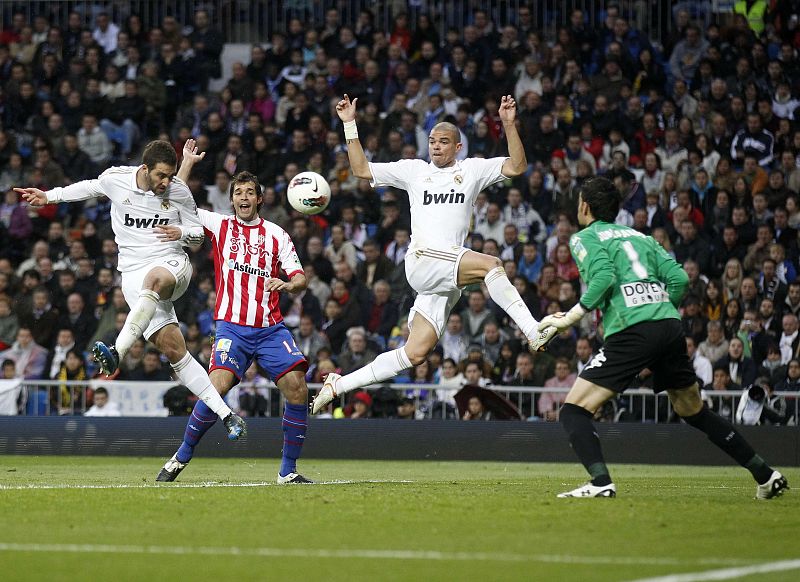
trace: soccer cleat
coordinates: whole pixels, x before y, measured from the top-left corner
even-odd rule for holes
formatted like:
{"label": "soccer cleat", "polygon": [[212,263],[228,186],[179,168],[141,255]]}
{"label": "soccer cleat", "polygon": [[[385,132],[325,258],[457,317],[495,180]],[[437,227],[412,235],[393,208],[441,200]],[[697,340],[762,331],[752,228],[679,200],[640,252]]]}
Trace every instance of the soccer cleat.
{"label": "soccer cleat", "polygon": [[537,333],[537,337],[529,341],[529,351],[532,352],[544,351],[547,345],[559,332],[557,328],[553,327],[549,327],[543,331]]}
{"label": "soccer cleat", "polygon": [[333,372],[328,374],[323,383],[323,386],[314,399],[312,403],[312,414],[317,414],[323,410],[332,400],[338,396],[335,387],[336,381],[342,376]]}
{"label": "soccer cleat", "polygon": [[277,481],[278,485],[293,484],[313,484],[314,482],[295,472],[291,472],[285,476],[278,476]]}
{"label": "soccer cleat", "polygon": [[115,346],[108,346],[99,340],[92,346],[92,353],[95,360],[99,363],[101,371],[105,374],[109,376],[115,373],[119,366],[119,356]]}
{"label": "soccer cleat", "polygon": [[789,489],[788,483],[785,477],[778,471],[773,471],[773,472],[770,478],[766,483],[757,485],[756,499],[770,499],[781,495],[785,490]]}
{"label": "soccer cleat", "polygon": [[177,460],[177,456],[173,455],[165,464],[163,468],[160,471],[156,478],[156,482],[173,482],[182,470],[187,466],[189,462],[183,463]]}
{"label": "soccer cleat", "polygon": [[225,427],[228,433],[228,439],[234,441],[246,435],[246,424],[242,418],[235,413],[231,412],[223,421]]}
{"label": "soccer cleat", "polygon": [[573,498],[616,497],[616,489],[614,483],[604,486],[595,486],[590,482],[573,490],[561,493],[556,496],[559,498]]}

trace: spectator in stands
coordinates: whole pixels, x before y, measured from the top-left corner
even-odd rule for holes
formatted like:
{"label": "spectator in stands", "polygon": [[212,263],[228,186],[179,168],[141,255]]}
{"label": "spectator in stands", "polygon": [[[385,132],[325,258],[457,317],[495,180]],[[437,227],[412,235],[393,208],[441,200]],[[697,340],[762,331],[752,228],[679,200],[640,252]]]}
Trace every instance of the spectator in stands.
{"label": "spectator in stands", "polygon": [[736,163],[743,164],[747,156],[753,156],[759,166],[766,168],[772,164],[774,157],[774,135],[763,128],[761,118],[757,112],[747,114],[747,122],[746,129],[739,130],[734,137],[731,146],[731,156]]}
{"label": "spectator in stands", "polygon": [[72,329],[68,328],[62,328],[58,330],[55,344],[52,349],[45,368],[48,378],[56,378],[64,362],[69,351],[75,349],[75,338]]}
{"label": "spectator in stands", "polygon": [[367,322],[367,329],[369,333],[377,336],[385,342],[389,337],[392,329],[397,322],[399,313],[398,306],[391,298],[391,286],[384,280],[380,280],[375,283],[373,290],[374,296]]}
{"label": "spectator in stands", "polygon": [[440,339],[440,343],[444,350],[444,359],[449,358],[459,362],[466,357],[469,343],[469,336],[464,332],[463,323],[463,317],[458,313],[452,311],[448,317],[446,328]]}
{"label": "spectator in stands", "polygon": [[33,291],[29,310],[25,309],[20,312],[20,325],[28,329],[32,335],[35,342],[39,345],[48,348],[52,345],[59,327],[59,311],[51,304],[49,291],[44,287],[38,287]]}
{"label": "spectator in stands", "polygon": [[11,302],[8,297],[0,296],[0,350],[9,349],[16,338],[19,326],[18,316],[11,309]]}
{"label": "spectator in stands", "polygon": [[98,125],[97,118],[94,114],[85,114],[82,118],[82,126],[77,135],[79,147],[90,159],[94,163],[104,167],[110,162],[113,152],[113,146],[109,138]]}
{"label": "spectator in stands", "polygon": [[[566,393],[551,392],[547,392],[540,395],[537,406],[537,410],[540,417],[546,421],[558,421],[560,405],[566,400]],[[557,358],[555,366],[555,375],[545,381],[544,387],[549,388],[570,388],[574,382],[577,376],[573,371],[571,373],[569,360],[565,358]]]}
{"label": "spectator in stands", "polygon": [[784,303],[781,307],[784,312],[793,314],[797,317],[800,313],[800,281],[794,281],[788,285],[787,297]]}
{"label": "spectator in stands", "polygon": [[347,341],[347,347],[343,349],[339,357],[339,366],[342,370],[342,373],[346,374],[361,367],[374,360],[376,356],[375,352],[368,348],[367,337],[364,328],[356,327],[349,328],[346,333]]}
{"label": "spectator in stands", "polygon": [[315,324],[310,316],[305,314],[301,316],[299,326],[293,332],[296,344],[304,354],[307,354],[307,358],[311,364],[316,363],[316,356],[319,350],[323,348],[331,348],[327,337],[315,328]]}
{"label": "spectator in stands", "polygon": [[34,341],[30,328],[20,326],[17,333],[16,340],[10,348],[0,353],[0,362],[8,359],[12,360],[15,364],[18,376],[27,380],[34,379],[40,379],[44,377],[47,357],[47,349],[41,346]]}
{"label": "spectator in stands", "polygon": [[395,265],[391,259],[380,252],[380,248],[378,244],[375,240],[370,239],[365,242],[363,248],[364,256],[364,260],[359,263],[357,269],[357,277],[367,288],[372,289],[376,282],[385,279],[394,270]]}
{"label": "spectator in stands", "polygon": [[161,354],[155,348],[150,348],[146,350],[142,359],[141,366],[136,368],[126,375],[125,379],[141,382],[164,381],[169,381],[172,379],[170,371],[164,365],[161,358]]}
{"label": "spectator in stands", "polygon": [[733,412],[733,401],[731,397],[718,396],[714,397],[714,391],[732,391],[737,392],[741,391],[742,386],[732,380],[730,371],[727,365],[720,363],[714,367],[712,384],[708,390],[703,390],[701,394],[708,407],[713,410],[718,414],[730,418]]}
{"label": "spectator in stands", "polygon": [[352,394],[351,401],[350,412],[345,411],[345,415],[349,418],[353,419],[360,418],[369,418],[371,415],[372,397],[366,392],[360,391]]}
{"label": "spectator in stands", "polygon": [[117,417],[122,416],[118,403],[109,401],[108,390],[101,386],[94,391],[93,404],[84,414],[84,416],[91,417]]}
{"label": "spectator in stands", "polygon": [[735,337],[730,340],[728,354],[722,358],[717,363],[718,366],[723,366],[727,369],[731,380],[740,386],[750,386],[755,380],[757,371],[757,367],[752,358],[744,356],[744,345],[742,341],[739,337]]}
{"label": "spectator in stands", "polygon": [[90,310],[86,308],[84,299],[79,293],[75,292],[70,294],[67,298],[66,305],[66,312],[59,317],[58,324],[58,328],[72,328],[75,338],[76,349],[82,350],[86,348],[89,340],[94,333],[97,327],[97,322]]}
{"label": "spectator in stands", "polygon": [[335,265],[342,262],[346,263],[350,269],[355,270],[358,262],[356,248],[354,244],[345,238],[344,227],[340,225],[334,225],[331,229],[331,238],[330,242],[325,248],[325,256],[331,263]]}
{"label": "spectator in stands", "polygon": [[479,396],[474,396],[469,399],[467,409],[462,417],[462,420],[492,420],[493,415],[490,411],[486,409],[483,402]]}

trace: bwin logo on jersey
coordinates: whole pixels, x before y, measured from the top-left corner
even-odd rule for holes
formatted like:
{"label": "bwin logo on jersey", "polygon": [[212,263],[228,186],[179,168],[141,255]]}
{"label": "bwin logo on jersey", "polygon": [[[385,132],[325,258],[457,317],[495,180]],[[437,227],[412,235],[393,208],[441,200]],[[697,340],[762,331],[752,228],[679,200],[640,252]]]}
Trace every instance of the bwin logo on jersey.
{"label": "bwin logo on jersey", "polygon": [[128,227],[143,228],[152,228],[156,226],[169,224],[169,218],[160,218],[158,214],[151,218],[135,218],[126,213],[124,221],[124,225]]}
{"label": "bwin logo on jersey", "polygon": [[451,189],[449,193],[429,193],[426,189],[423,196],[423,205],[450,203],[465,203],[465,194],[461,192],[456,193],[454,189]]}

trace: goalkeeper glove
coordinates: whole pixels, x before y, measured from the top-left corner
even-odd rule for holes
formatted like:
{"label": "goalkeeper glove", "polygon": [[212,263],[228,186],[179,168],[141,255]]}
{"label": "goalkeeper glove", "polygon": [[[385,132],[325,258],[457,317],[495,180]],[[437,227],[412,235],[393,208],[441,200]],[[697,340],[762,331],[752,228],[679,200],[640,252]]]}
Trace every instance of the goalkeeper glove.
{"label": "goalkeeper glove", "polygon": [[560,312],[547,316],[540,321],[538,329],[540,333],[545,331],[551,328],[555,328],[559,332],[579,322],[586,313],[586,310],[579,303],[567,312]]}

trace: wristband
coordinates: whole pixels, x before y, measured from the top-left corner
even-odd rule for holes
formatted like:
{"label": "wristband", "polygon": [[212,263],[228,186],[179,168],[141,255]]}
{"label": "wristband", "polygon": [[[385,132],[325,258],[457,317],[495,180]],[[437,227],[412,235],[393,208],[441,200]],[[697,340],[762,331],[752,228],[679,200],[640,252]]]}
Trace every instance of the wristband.
{"label": "wristband", "polygon": [[347,141],[355,139],[358,139],[358,133],[356,124],[355,120],[351,121],[345,122],[343,124],[345,138]]}

